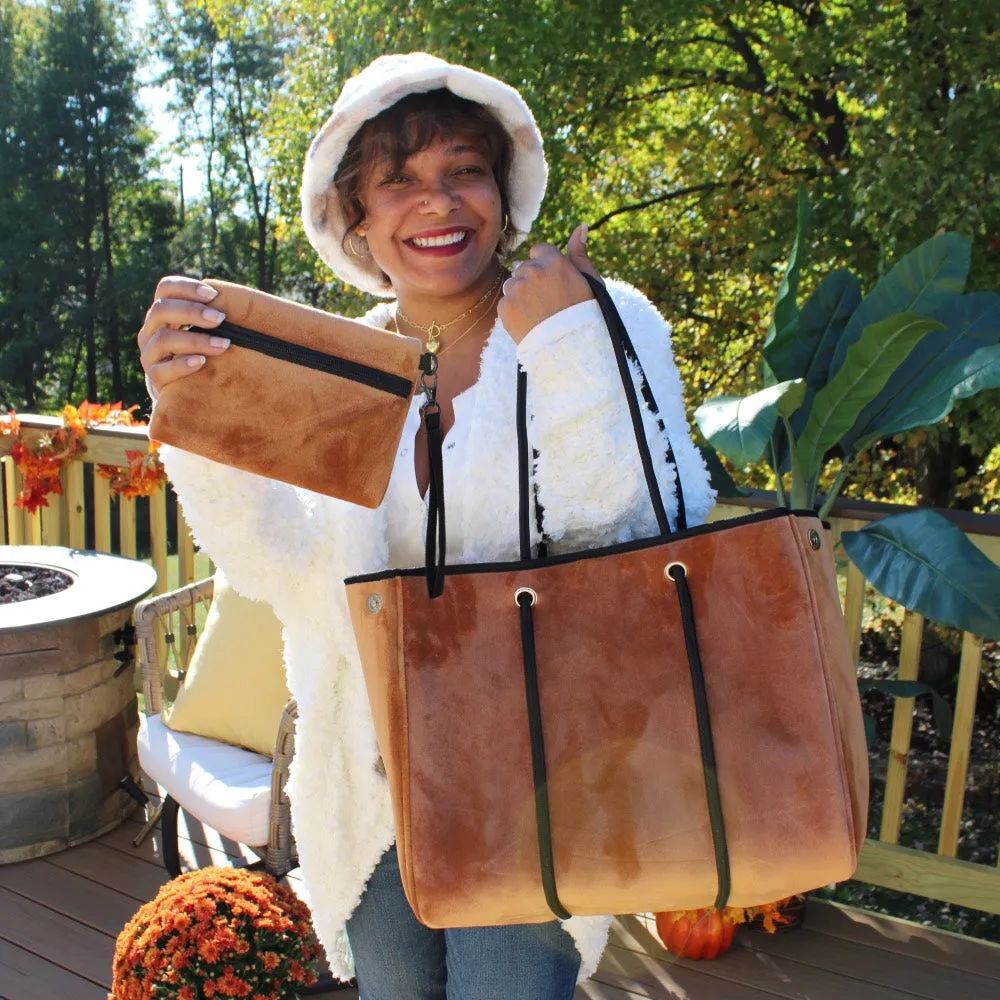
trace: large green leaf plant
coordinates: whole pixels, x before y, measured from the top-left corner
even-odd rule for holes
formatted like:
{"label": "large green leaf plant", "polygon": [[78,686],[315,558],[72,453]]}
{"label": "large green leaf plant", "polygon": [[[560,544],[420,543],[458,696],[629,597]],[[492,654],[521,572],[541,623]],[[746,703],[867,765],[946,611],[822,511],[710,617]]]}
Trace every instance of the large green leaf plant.
{"label": "large green leaf plant", "polygon": [[[760,388],[745,398],[721,397],[707,401],[695,413],[700,429],[712,446],[739,468],[764,458],[774,470],[778,505],[828,514],[856,459],[882,438],[942,421],[957,400],[1000,386],[1000,296],[991,292],[964,293],[970,258],[970,242],[956,233],[940,233],[905,256],[864,296],[857,276],[841,268],[825,276],[800,308],[797,297],[809,208],[804,190],[799,193],[797,232],[763,349]],[[943,516],[928,508],[917,508],[842,534],[843,551],[881,593],[932,620],[990,638],[1000,638],[1000,569]],[[828,461],[840,457],[842,465],[825,497],[818,498],[818,484]]]}

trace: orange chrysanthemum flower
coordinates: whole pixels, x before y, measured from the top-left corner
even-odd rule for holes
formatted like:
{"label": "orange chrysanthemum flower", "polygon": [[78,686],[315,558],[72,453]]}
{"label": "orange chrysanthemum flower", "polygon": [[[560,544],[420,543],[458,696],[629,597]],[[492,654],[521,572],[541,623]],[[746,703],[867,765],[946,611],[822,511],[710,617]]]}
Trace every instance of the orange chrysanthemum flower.
{"label": "orange chrysanthemum flower", "polygon": [[[296,982],[308,984],[316,982],[315,963],[319,951],[306,906],[289,890],[263,874],[236,869],[210,868],[182,875],[163,886],[155,899],[141,907],[119,936],[114,957],[111,1000],[152,1000],[167,995],[183,1000],[227,997],[278,1000],[281,983]],[[257,949],[266,940],[266,949]]]}

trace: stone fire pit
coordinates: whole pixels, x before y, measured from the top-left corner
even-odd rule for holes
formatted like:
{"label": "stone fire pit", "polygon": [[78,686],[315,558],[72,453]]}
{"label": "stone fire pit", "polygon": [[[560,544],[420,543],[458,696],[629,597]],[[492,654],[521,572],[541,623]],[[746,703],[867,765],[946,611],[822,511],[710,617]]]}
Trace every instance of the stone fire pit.
{"label": "stone fire pit", "polygon": [[123,776],[138,780],[136,746],[137,704],[132,666],[114,655],[122,650],[120,630],[129,624],[134,604],[153,589],[157,575],[151,566],[126,558],[53,546],[0,546],[0,566],[45,567],[67,573],[74,581],[67,589],[46,596],[0,605],[0,864],[46,855],[96,837],[119,825],[136,804],[119,786]]}

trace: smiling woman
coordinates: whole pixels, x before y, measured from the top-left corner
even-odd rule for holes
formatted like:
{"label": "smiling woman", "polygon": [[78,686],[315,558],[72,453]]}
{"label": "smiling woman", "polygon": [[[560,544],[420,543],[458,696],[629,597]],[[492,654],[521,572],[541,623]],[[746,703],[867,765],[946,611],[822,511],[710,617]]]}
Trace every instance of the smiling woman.
{"label": "smiling woman", "polygon": [[[397,167],[396,157],[376,159],[365,172],[357,199],[365,206],[364,217],[346,237],[349,241],[356,235],[367,242],[368,249],[390,281],[399,300],[420,322],[453,320],[443,311],[457,314],[496,280],[501,265],[497,255],[503,240],[503,199],[495,168],[479,144],[456,137],[433,138],[428,146],[406,153]],[[433,107],[433,95],[427,95],[423,113]]]}
{"label": "smiling woman", "polygon": [[[272,604],[285,629],[288,687],[300,705],[296,751],[288,788],[303,878],[331,969],[345,979],[355,970],[365,1000],[415,996],[427,1000],[569,1000],[577,979],[595,971],[610,920],[603,916],[434,930],[420,924],[403,890],[390,789],[377,742],[344,580],[357,574],[428,565],[431,581],[437,551],[450,565],[518,560],[523,544],[565,553],[651,535],[658,531],[615,352],[587,277],[598,278],[585,252],[586,228],[578,227],[564,249],[537,244],[511,275],[506,256],[525,239],[541,205],[547,174],[542,139],[531,112],[517,91],[495,78],[421,53],[380,57],[348,81],[306,155],[301,196],[303,225],[311,243],[340,280],[387,300],[364,315],[365,324],[417,337],[423,344],[424,402],[413,396],[382,506],[370,511],[164,447],[162,456],[197,539],[242,594]],[[666,513],[674,526],[685,523],[676,482],[682,479],[687,525],[702,524],[714,499],[703,462],[691,441],[666,322],[637,290],[609,281],[608,291],[626,321],[661,411],[647,426]],[[151,394],[239,347],[182,327],[217,330],[212,286],[190,278],[164,278],[139,337]],[[529,493],[519,479],[517,399],[525,401],[529,442],[538,454]],[[336,435],[341,429],[320,413],[308,433]],[[538,501],[531,524],[519,515],[532,491]],[[448,533],[443,532],[441,490],[448,483]],[[463,849],[489,833],[476,827],[461,838]],[[457,726],[444,702],[438,723]],[[274,433],[287,443],[290,429],[277,420]],[[503,869],[503,858],[490,857],[483,867]],[[372,615],[384,606],[378,598],[365,606]],[[426,642],[451,641],[435,632]]]}

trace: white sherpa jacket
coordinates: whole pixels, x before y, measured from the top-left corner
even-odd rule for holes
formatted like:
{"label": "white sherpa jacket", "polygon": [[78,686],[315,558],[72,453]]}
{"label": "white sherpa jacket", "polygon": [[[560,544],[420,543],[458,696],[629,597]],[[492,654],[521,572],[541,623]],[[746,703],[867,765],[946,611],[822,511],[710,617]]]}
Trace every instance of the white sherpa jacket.
{"label": "white sherpa jacket", "polygon": [[[389,568],[385,506],[370,511],[165,447],[162,456],[195,537],[241,593],[271,603],[283,624],[288,687],[299,703],[296,749],[288,786],[302,875],[317,930],[334,973],[348,979],[354,969],[344,929],[378,860],[395,839],[388,785],[375,769],[378,753],[342,581],[345,577]],[[588,300],[543,321],[517,346],[498,320],[485,347],[471,415],[464,474],[445,483],[446,496],[457,497],[465,560],[491,562],[518,559],[518,495],[515,414],[516,369],[519,360],[528,374],[531,445],[539,451],[536,478],[550,554],[652,536],[656,526],[611,345],[597,303]],[[689,526],[704,522],[714,499],[703,460],[689,437],[679,377],[671,353],[669,325],[637,290],[620,282],[607,284],[631,336],[659,406],[680,472]],[[605,945],[610,917],[576,917],[564,922],[582,957],[581,980],[593,973]],[[671,524],[676,514],[675,470],[664,461],[665,443],[653,417],[647,413],[646,429]],[[380,326],[389,318],[390,306],[379,305],[365,319]]]}

